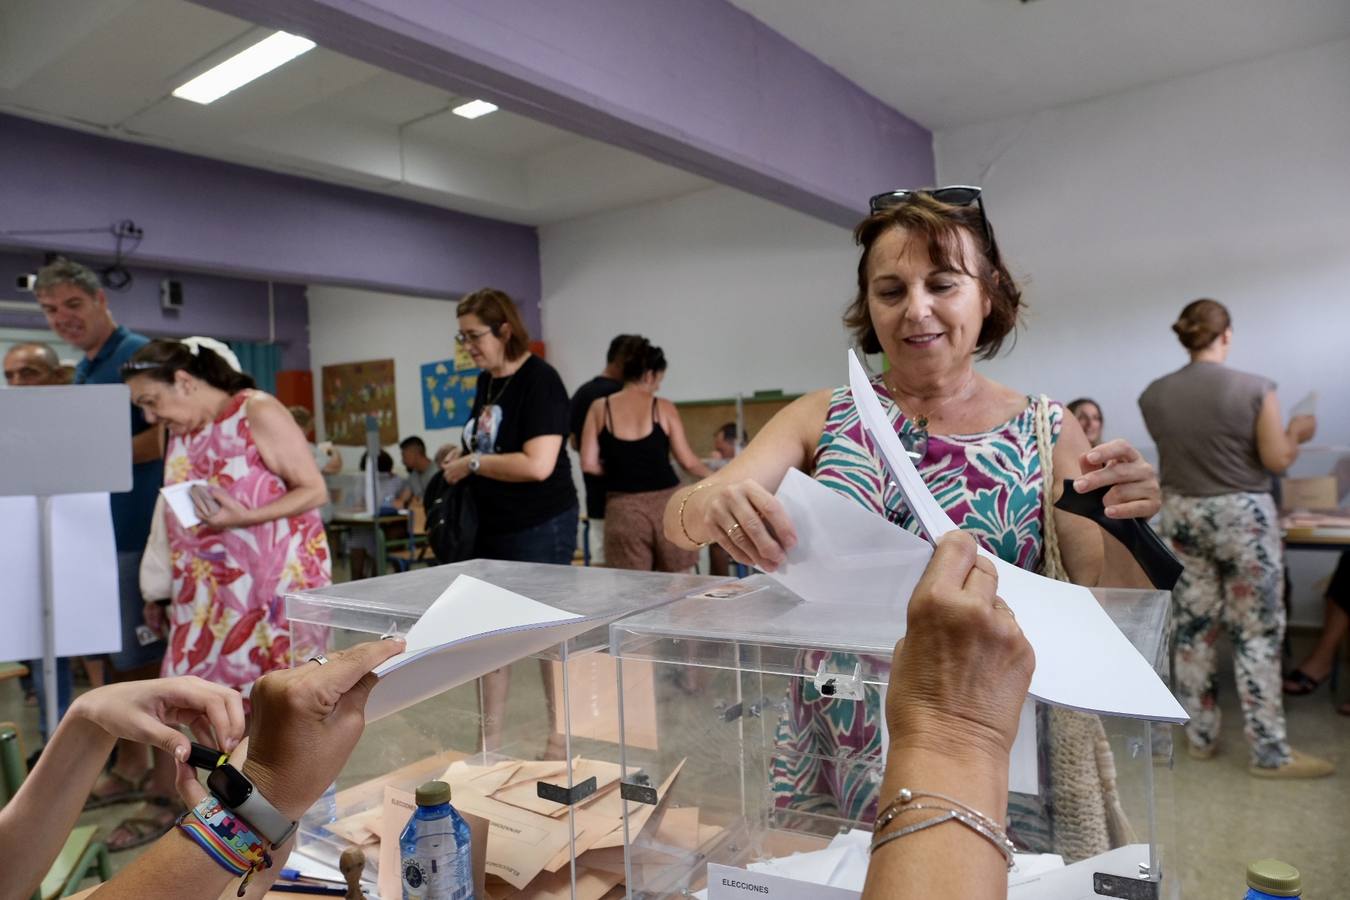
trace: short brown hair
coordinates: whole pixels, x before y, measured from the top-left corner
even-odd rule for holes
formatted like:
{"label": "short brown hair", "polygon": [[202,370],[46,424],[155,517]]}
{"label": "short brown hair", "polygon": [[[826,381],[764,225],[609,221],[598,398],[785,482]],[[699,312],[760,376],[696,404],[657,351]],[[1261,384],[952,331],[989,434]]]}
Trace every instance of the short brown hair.
{"label": "short brown hair", "polygon": [[499,338],[502,325],[509,326],[510,334],[505,340],[505,352],[507,360],[514,360],[528,351],[530,340],[528,331],[513,300],[503,291],[492,288],[482,288],[465,296],[457,305],[456,316],[475,315]]}
{"label": "short brown hair", "polygon": [[[868,263],[872,247],[881,236],[895,228],[905,229],[913,236],[924,236],[931,262],[940,267],[964,272],[977,280],[991,307],[981,327],[976,348],[981,359],[990,359],[999,352],[1005,339],[1016,327],[1022,302],[1020,291],[1001,259],[995,259],[978,206],[957,206],[941,202],[926,193],[916,192],[900,204],[871,214],[854,228],[854,240],[862,249],[857,268],[857,291],[842,320],[864,353],[880,353],[882,348],[872,323],[867,303],[869,278]],[[971,236],[981,258],[973,268],[966,259],[962,231]]]}
{"label": "short brown hair", "polygon": [[1217,300],[1202,298],[1193,301],[1184,307],[1177,321],[1172,325],[1172,329],[1186,349],[1193,352],[1203,350],[1211,344],[1231,326],[1231,318],[1225,306]]}

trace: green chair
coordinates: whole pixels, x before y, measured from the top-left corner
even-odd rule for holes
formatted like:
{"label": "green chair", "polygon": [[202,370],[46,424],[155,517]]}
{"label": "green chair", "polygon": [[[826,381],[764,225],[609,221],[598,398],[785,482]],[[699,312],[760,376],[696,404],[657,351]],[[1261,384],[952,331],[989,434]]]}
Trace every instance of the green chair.
{"label": "green chair", "polygon": [[[61,852],[50,868],[33,900],[52,900],[76,893],[85,878],[95,874],[101,882],[112,878],[107,848],[103,843],[94,839],[98,826],[78,826],[70,833]],[[15,726],[11,723],[0,723],[0,807],[16,795],[27,774],[26,767]]]}

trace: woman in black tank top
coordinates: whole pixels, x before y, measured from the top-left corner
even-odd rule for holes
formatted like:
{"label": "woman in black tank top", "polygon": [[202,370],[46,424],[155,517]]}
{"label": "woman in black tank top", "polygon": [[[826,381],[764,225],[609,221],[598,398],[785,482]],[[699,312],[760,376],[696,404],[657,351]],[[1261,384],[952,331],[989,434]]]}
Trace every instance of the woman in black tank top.
{"label": "woman in black tank top", "polygon": [[670,572],[686,571],[697,563],[697,552],[680,549],[662,535],[662,516],[666,503],[680,483],[671,462],[671,454],[685,471],[697,478],[707,477],[710,472],[689,447],[678,411],[670,401],[655,397],[667,365],[662,350],[645,342],[625,364],[623,390],[593,402],[585,420],[581,443],[582,468],[585,473],[604,477],[607,495],[604,523],[604,551],[606,565],[617,568]]}

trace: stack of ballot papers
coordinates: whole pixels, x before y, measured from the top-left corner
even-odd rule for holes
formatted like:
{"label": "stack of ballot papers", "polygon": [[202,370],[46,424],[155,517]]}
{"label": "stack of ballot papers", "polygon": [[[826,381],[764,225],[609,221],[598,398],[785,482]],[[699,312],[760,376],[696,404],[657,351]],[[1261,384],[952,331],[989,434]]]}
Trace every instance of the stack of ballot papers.
{"label": "stack of ballot papers", "polygon": [[[566,761],[454,761],[438,777],[451,785],[452,805],[467,817],[478,817],[487,823],[486,859],[487,889],[491,897],[536,900],[571,897],[571,860],[577,856],[577,900],[599,900],[617,888],[621,895],[624,872],[624,806],[628,807],[630,833],[650,845],[672,847],[672,853],[691,853],[715,838],[722,829],[700,821],[698,808],[667,808],[666,798],[684,763],[678,764],[657,788],[657,805],[623,801],[619,789],[621,767],[615,763],[578,757],[572,761],[572,784],[596,778],[596,791],[571,807],[538,797],[539,782],[566,787],[568,781]],[[379,859],[380,896],[398,898],[398,835],[406,824],[413,808],[412,792],[385,784],[382,804],[326,825],[329,832],[366,850],[368,858]]]}
{"label": "stack of ballot papers", "polygon": [[405,652],[384,662],[374,670],[379,679],[366,704],[366,722],[373,722],[523,658],[570,639],[602,623],[602,619],[583,616],[544,604],[468,575],[459,575],[408,631]]}
{"label": "stack of ballot papers", "polygon": [[[708,888],[695,894],[701,900],[743,900],[748,892],[765,893],[788,900],[856,900],[861,894],[866,878],[872,832],[856,829],[835,836],[823,849],[749,863],[745,868],[709,865]],[[1049,873],[1065,869],[1062,857],[1052,854],[1014,854],[1014,867],[1009,873],[1009,898],[1032,898],[1050,900],[1050,895],[1026,893],[1019,886],[1058,884]]]}

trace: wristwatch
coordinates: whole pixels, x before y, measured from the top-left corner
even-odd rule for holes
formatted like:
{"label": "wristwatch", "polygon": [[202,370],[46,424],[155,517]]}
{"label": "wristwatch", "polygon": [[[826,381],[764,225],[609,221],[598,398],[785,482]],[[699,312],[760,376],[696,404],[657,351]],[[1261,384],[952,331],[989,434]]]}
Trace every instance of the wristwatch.
{"label": "wristwatch", "polygon": [[261,794],[244,774],[226,762],[212,770],[207,779],[207,787],[223,806],[246,821],[257,834],[269,842],[274,849],[286,841],[297,828],[297,822],[289,819],[279,811]]}
{"label": "wristwatch", "polygon": [[469,470],[471,474],[477,474],[481,465],[481,454],[474,452],[469,458]]}

